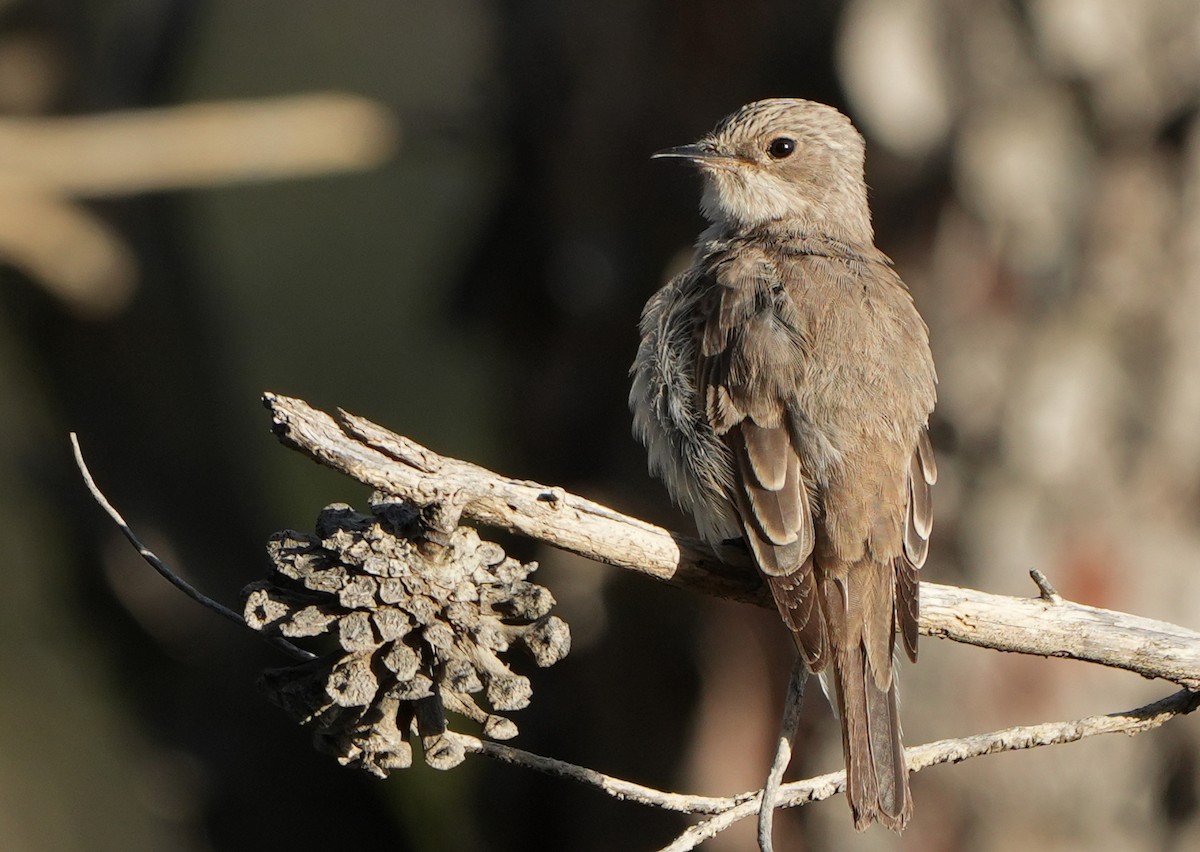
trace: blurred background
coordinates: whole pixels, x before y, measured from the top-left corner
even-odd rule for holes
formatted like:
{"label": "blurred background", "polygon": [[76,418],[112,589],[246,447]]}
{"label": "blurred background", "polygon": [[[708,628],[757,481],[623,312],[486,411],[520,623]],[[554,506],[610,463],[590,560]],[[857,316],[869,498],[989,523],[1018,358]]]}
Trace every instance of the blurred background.
{"label": "blurred background", "polygon": [[[5,558],[0,590],[0,848],[18,850],[496,849],[649,850],[666,844],[687,821],[477,758],[446,774],[416,766],[383,783],[335,765],[254,688],[257,671],[282,662],[267,646],[187,601],[146,568],[84,492],[69,456],[67,430],[76,430],[100,485],[151,547],[210,594],[236,607],[240,588],[266,572],[265,539],[278,528],[308,529],[326,502],[366,503],[366,490],[278,446],[257,397],[267,389],[359,413],[442,452],[571,490],[674,528],[686,529],[628,433],[627,376],[641,304],[681,262],[700,227],[698,178],[648,154],[695,139],[743,102],[780,94],[823,100],[848,111],[866,136],[878,245],[893,257],[930,326],[941,382],[933,433],[941,470],[928,580],[1032,596],[1027,570],[1039,566],[1068,598],[1200,628],[1200,9],[1194,0],[867,0],[802,2],[451,0],[436,3],[290,0],[3,0],[0,7],[0,462]],[[536,559],[576,638],[571,657],[535,679],[516,745],[669,790],[728,795],[762,784],[792,652],[774,614],[673,591],[522,542],[504,541],[515,554]],[[1185,718],[1152,733],[979,759],[914,775],[915,817],[902,839],[878,828],[857,836],[841,797],[779,816],[778,849],[949,850],[1200,850],[1200,727]],[[1131,708],[1173,690],[1123,673],[924,640],[920,665],[905,669],[903,714],[908,743]],[[814,692],[790,778],[841,767],[836,724]],[[708,843],[713,851],[751,848],[749,826]]]}

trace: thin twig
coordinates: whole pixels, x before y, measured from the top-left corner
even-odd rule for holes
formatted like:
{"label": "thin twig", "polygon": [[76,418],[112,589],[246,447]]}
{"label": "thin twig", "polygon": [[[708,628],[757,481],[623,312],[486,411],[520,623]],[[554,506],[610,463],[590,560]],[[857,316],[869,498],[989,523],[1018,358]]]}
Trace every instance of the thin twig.
{"label": "thin twig", "polygon": [[1064,599],[1057,590],[1050,582],[1043,572],[1036,568],[1032,568],[1029,573],[1032,579],[1038,587],[1040,599],[1045,602],[1054,606],[1058,606],[1064,604]]}
{"label": "thin twig", "polygon": [[[558,760],[462,734],[453,734],[467,751],[594,788],[615,798],[675,811],[714,816],[690,828],[661,852],[681,852],[692,849],[734,823],[760,811],[762,791],[750,791],[729,797],[707,797],[661,791]],[[1068,721],[1010,728],[974,736],[936,741],[906,750],[907,763],[912,773],[938,764],[953,763],[985,755],[1067,743],[1106,733],[1135,734],[1158,727],[1175,716],[1190,714],[1200,706],[1200,693],[1184,690],[1134,710]],[[790,807],[827,799],[844,791],[845,771],[839,771],[781,785],[777,807]]]}
{"label": "thin twig", "polygon": [[772,838],[773,816],[780,793],[783,776],[790,762],[804,698],[805,688],[809,674],[801,657],[797,654],[789,680],[776,751],[762,794],[757,827],[760,852],[773,852]]}
{"label": "thin twig", "polygon": [[578,783],[595,789],[617,799],[689,814],[718,814],[742,803],[761,798],[757,790],[730,797],[712,797],[666,792],[624,780],[561,760],[542,756],[510,746],[450,731],[448,735],[461,742],[467,752],[476,753],[509,764]]}
{"label": "thin twig", "polygon": [[[242,627],[247,627],[242,615],[207,596],[178,576],[152,551],[142,543],[119,512],[111,504],[96,484],[84,460],[76,433],[70,432],[70,439],[77,466],[92,497],[111,518],[125,537],[143,558],[148,563],[165,579],[194,601]],[[313,659],[314,655],[279,637],[265,637],[269,643],[299,660]]]}
{"label": "thin twig", "polygon": [[[1132,735],[1156,728],[1175,716],[1190,714],[1200,706],[1200,693],[1185,689],[1137,709],[1071,721],[1017,727],[963,738],[942,740],[907,749],[906,758],[910,771],[915,772],[937,764],[954,763],[985,755],[1074,742],[1100,734],[1121,733]],[[759,806],[756,795],[688,829],[660,852],[686,852],[738,821],[756,814]],[[778,807],[790,807],[829,798],[845,790],[845,770],[783,785]]]}

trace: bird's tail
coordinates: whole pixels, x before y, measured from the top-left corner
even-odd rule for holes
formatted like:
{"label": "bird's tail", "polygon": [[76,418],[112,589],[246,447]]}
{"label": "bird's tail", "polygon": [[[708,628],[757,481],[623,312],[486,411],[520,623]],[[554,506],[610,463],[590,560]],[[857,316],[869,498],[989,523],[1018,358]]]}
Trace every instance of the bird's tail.
{"label": "bird's tail", "polygon": [[[857,831],[861,831],[876,820],[894,831],[902,831],[912,813],[912,805],[898,713],[896,676],[894,671],[884,678],[877,677],[862,642],[857,642],[848,647],[838,648],[833,657],[835,696],[841,729],[847,777],[846,791]],[[888,682],[887,688],[881,688],[880,679]]]}
{"label": "bird's tail", "polygon": [[892,565],[868,557],[853,563],[830,561],[828,572],[821,582],[822,612],[827,616],[834,699],[841,727],[847,779],[846,792],[857,830],[862,830],[876,820],[898,833],[904,828],[912,812],[907,766],[901,741],[894,656],[896,642],[895,575]]}

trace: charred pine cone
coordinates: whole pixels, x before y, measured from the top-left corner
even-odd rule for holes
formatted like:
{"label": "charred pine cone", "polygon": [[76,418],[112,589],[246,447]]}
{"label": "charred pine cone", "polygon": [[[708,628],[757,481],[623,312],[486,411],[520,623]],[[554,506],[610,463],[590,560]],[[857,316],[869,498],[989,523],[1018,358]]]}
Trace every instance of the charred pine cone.
{"label": "charred pine cone", "polygon": [[[418,508],[376,496],[369,516],[341,504],[330,505],[318,516],[316,536],[289,531],[275,534],[267,547],[275,568],[269,579],[246,586],[244,616],[250,627],[292,639],[328,634],[337,644],[332,651],[303,664],[263,672],[262,683],[270,698],[303,724],[311,726],[317,748],[381,777],[412,764],[410,733],[420,737],[426,764],[449,769],[464,760],[463,746],[447,729],[446,709],[480,723],[484,737],[508,740],[518,728],[499,712],[525,708],[532,694],[528,678],[513,673],[499,657],[515,645],[527,650],[539,666],[550,666],[565,656],[571,643],[567,624],[549,613],[555,601],[546,589],[525,580],[537,563],[522,564],[507,556],[499,545],[481,540],[474,529],[462,526],[443,536],[425,530]],[[471,695],[482,692],[491,711],[480,706]]]}

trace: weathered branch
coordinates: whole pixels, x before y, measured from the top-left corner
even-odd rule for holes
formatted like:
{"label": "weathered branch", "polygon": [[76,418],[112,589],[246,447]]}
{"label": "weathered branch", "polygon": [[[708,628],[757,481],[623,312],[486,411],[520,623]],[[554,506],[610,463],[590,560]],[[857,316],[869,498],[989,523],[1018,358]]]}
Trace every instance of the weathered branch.
{"label": "weathered branch", "polygon": [[[719,597],[771,606],[754,572],[738,569],[749,564],[744,552],[726,547],[719,561],[701,541],[675,534],[554,487],[505,477],[469,463],[442,456],[359,417],[340,411],[337,419],[298,400],[269,393],[263,398],[273,417],[274,430],[283,443],[370,486],[422,505],[445,503],[475,522],[502,528],[596,560]],[[1039,596],[1025,599],[924,582],[921,586],[921,632],[973,645],[1017,653],[1072,658],[1135,672],[1148,678],[1163,678],[1188,689],[1200,689],[1200,633],[1159,621]]]}
{"label": "weathered branch", "polygon": [[[662,791],[610,776],[587,768],[476,737],[447,731],[445,735],[467,753],[475,753],[503,762],[589,786],[615,798],[686,813],[716,815],[684,832],[668,849],[689,850],[739,820],[759,812],[762,791],[750,791],[728,797],[703,796]],[[1134,710],[1067,722],[1018,727],[980,735],[934,742],[906,750],[909,767],[913,772],[935,765],[1001,752],[1071,742],[1104,733],[1136,734],[1159,726],[1174,716],[1192,713],[1200,704],[1200,693],[1185,689],[1161,700]],[[242,617],[187,584],[141,541],[95,484],[85,463],[75,433],[70,434],[76,461],[89,491],[147,563],[188,596],[230,620],[247,627]],[[845,773],[840,771],[779,786],[776,807],[791,807],[832,797],[844,789]],[[273,643],[295,658],[312,659],[312,655],[275,636]],[[785,730],[794,720],[785,719]]]}
{"label": "weathered branch", "polygon": [[[732,570],[716,560],[700,542],[676,535],[552,487],[502,477],[477,466],[444,457],[358,417],[341,412],[337,420],[295,399],[269,394],[264,398],[274,417],[275,431],[284,443],[379,490],[428,509],[429,521],[454,527],[462,517],[505,528],[595,559],[718,596],[769,605],[752,572],[738,570],[746,557],[733,548],[721,556],[734,564]],[[932,584],[923,584],[922,632],[976,645],[1024,653],[1072,657],[1176,681],[1186,688],[1157,702],[1135,710],[1074,721],[1027,726],[918,746],[906,752],[910,770],[1001,752],[1065,743],[1104,733],[1139,733],[1200,707],[1199,635],[1169,624],[1065,602],[1040,572],[1034,572],[1041,596],[1027,601]],[[762,848],[769,848],[770,816],[761,814],[762,790],[729,797],[694,796],[656,790],[561,761],[442,728],[436,741],[460,757],[445,762],[435,753],[430,765],[451,765],[470,752],[588,785],[616,798],[672,810],[713,816],[683,832],[666,850],[689,850],[741,819],[759,813]],[[186,584],[144,546],[94,484],[72,434],[77,463],[92,494],[147,562],[192,598],[243,625],[245,620]],[[788,807],[828,798],[844,790],[844,770],[781,786],[774,770],[767,786],[773,806]],[[396,751],[406,744],[405,724],[371,728],[373,748]],[[307,653],[277,638],[281,648],[298,657]]]}

